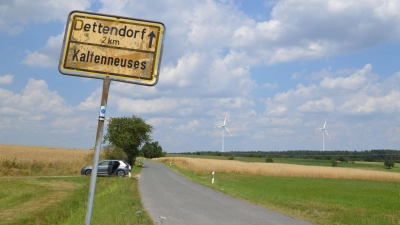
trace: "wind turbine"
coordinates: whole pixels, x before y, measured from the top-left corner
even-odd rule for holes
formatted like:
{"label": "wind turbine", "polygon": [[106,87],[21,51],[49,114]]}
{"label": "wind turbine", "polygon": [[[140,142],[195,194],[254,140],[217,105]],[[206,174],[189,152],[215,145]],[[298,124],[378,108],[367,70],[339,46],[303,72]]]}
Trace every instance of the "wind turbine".
{"label": "wind turbine", "polygon": [[328,132],[326,130],[326,123],[327,119],[326,118],[324,124],[323,128],[318,128],[315,130],[321,130],[322,131],[323,143],[323,152],[324,150],[324,137],[325,133],[324,135],[325,132],[328,137],[329,138],[330,138]]}
{"label": "wind turbine", "polygon": [[224,133],[225,129],[231,136],[231,134],[226,126],[226,121],[227,115],[226,113],[223,125],[214,127],[217,128],[221,127],[223,131],[222,136],[222,152],[224,152]]}

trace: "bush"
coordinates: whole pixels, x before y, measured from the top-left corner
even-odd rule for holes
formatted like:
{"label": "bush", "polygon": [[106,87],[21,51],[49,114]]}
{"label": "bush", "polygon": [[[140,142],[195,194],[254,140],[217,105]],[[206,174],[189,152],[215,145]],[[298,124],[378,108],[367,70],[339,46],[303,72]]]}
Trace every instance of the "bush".
{"label": "bush", "polygon": [[3,159],[0,164],[0,168],[8,169],[13,168],[20,168],[20,165],[16,162],[16,158],[13,159],[15,160]]}
{"label": "bush", "polygon": [[258,153],[253,153],[251,157],[260,158],[262,158],[262,154]]}
{"label": "bush", "polygon": [[109,145],[104,148],[105,149],[104,154],[105,159],[116,159],[127,160],[127,156],[123,149],[110,145]]}
{"label": "bush", "polygon": [[273,163],[273,159],[269,157],[268,158],[267,157],[265,161],[268,163]]}
{"label": "bush", "polygon": [[228,155],[228,160],[234,160],[235,155],[230,155],[229,157]]}
{"label": "bush", "polygon": [[392,169],[390,168],[394,167],[395,164],[393,160],[387,160],[384,162],[384,166],[388,168],[388,169]]}
{"label": "bush", "polygon": [[338,166],[338,163],[336,159],[332,159],[331,161],[332,165],[332,167],[334,167]]}
{"label": "bush", "polygon": [[343,156],[339,156],[338,159],[340,162],[346,162],[346,164],[349,160],[349,159]]}

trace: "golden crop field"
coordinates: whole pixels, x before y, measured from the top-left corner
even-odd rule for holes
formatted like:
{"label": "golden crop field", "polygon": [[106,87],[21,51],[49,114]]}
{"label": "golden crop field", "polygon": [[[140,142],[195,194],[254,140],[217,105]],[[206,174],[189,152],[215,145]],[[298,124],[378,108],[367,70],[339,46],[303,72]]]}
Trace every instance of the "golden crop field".
{"label": "golden crop field", "polygon": [[0,175],[5,176],[34,175],[78,175],[81,168],[85,165],[91,164],[93,155],[93,151],[89,150],[82,150],[62,148],[57,148],[41,146],[34,146],[12,145],[0,144]]}
{"label": "golden crop field", "polygon": [[309,166],[289,164],[273,163],[253,163],[228,160],[203,159],[197,158],[172,157],[158,159],[158,160],[170,162],[179,167],[199,173],[211,173],[213,171],[216,173],[221,172],[228,173],[249,174],[273,176],[296,177],[332,178],[351,179],[371,180],[390,181],[400,181],[400,173],[394,173],[390,172],[366,170],[349,168],[328,167],[318,166]]}
{"label": "golden crop field", "polygon": [[15,158],[19,161],[30,161],[35,160],[53,162],[63,162],[80,161],[93,151],[86,150],[79,150],[63,148],[58,148],[39,146],[10,145],[0,144],[0,159],[13,159]]}

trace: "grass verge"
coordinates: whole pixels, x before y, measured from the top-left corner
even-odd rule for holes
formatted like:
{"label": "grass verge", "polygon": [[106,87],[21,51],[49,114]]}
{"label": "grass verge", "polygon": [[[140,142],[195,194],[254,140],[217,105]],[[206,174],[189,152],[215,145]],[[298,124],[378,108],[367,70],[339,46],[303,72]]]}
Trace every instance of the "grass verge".
{"label": "grass verge", "polygon": [[400,208],[398,205],[398,200],[400,196],[400,182],[366,180],[336,179],[297,177],[288,177],[268,176],[251,174],[215,173],[215,183],[211,185],[211,174],[202,172],[187,170],[172,165],[172,168],[194,181],[231,196],[251,202],[276,211],[298,218],[318,224],[347,224],[364,225],[368,224],[375,225],[400,224]]}
{"label": "grass verge", "polygon": [[[63,224],[67,225],[84,224],[85,220],[90,179],[89,177],[70,177],[66,178],[0,178],[1,191],[0,189],[0,224],[14,225],[15,224]],[[97,180],[95,197],[92,216],[92,224],[153,224],[152,220],[143,209],[138,189],[138,180],[134,179],[114,177],[98,177]],[[134,175],[140,172],[140,167],[133,167],[132,172]]]}

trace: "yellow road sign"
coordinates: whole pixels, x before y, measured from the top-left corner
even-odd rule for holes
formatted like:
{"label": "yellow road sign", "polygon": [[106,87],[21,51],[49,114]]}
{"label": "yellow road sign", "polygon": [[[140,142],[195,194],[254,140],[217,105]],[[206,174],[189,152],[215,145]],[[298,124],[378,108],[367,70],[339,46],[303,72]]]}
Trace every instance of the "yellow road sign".
{"label": "yellow road sign", "polygon": [[107,76],[113,80],[146,85],[154,85],[158,82],[165,31],[165,27],[163,23],[153,21],[101,14],[77,11],[72,11],[69,15],[64,38],[63,47],[60,59],[59,70],[62,74],[102,79]]}

